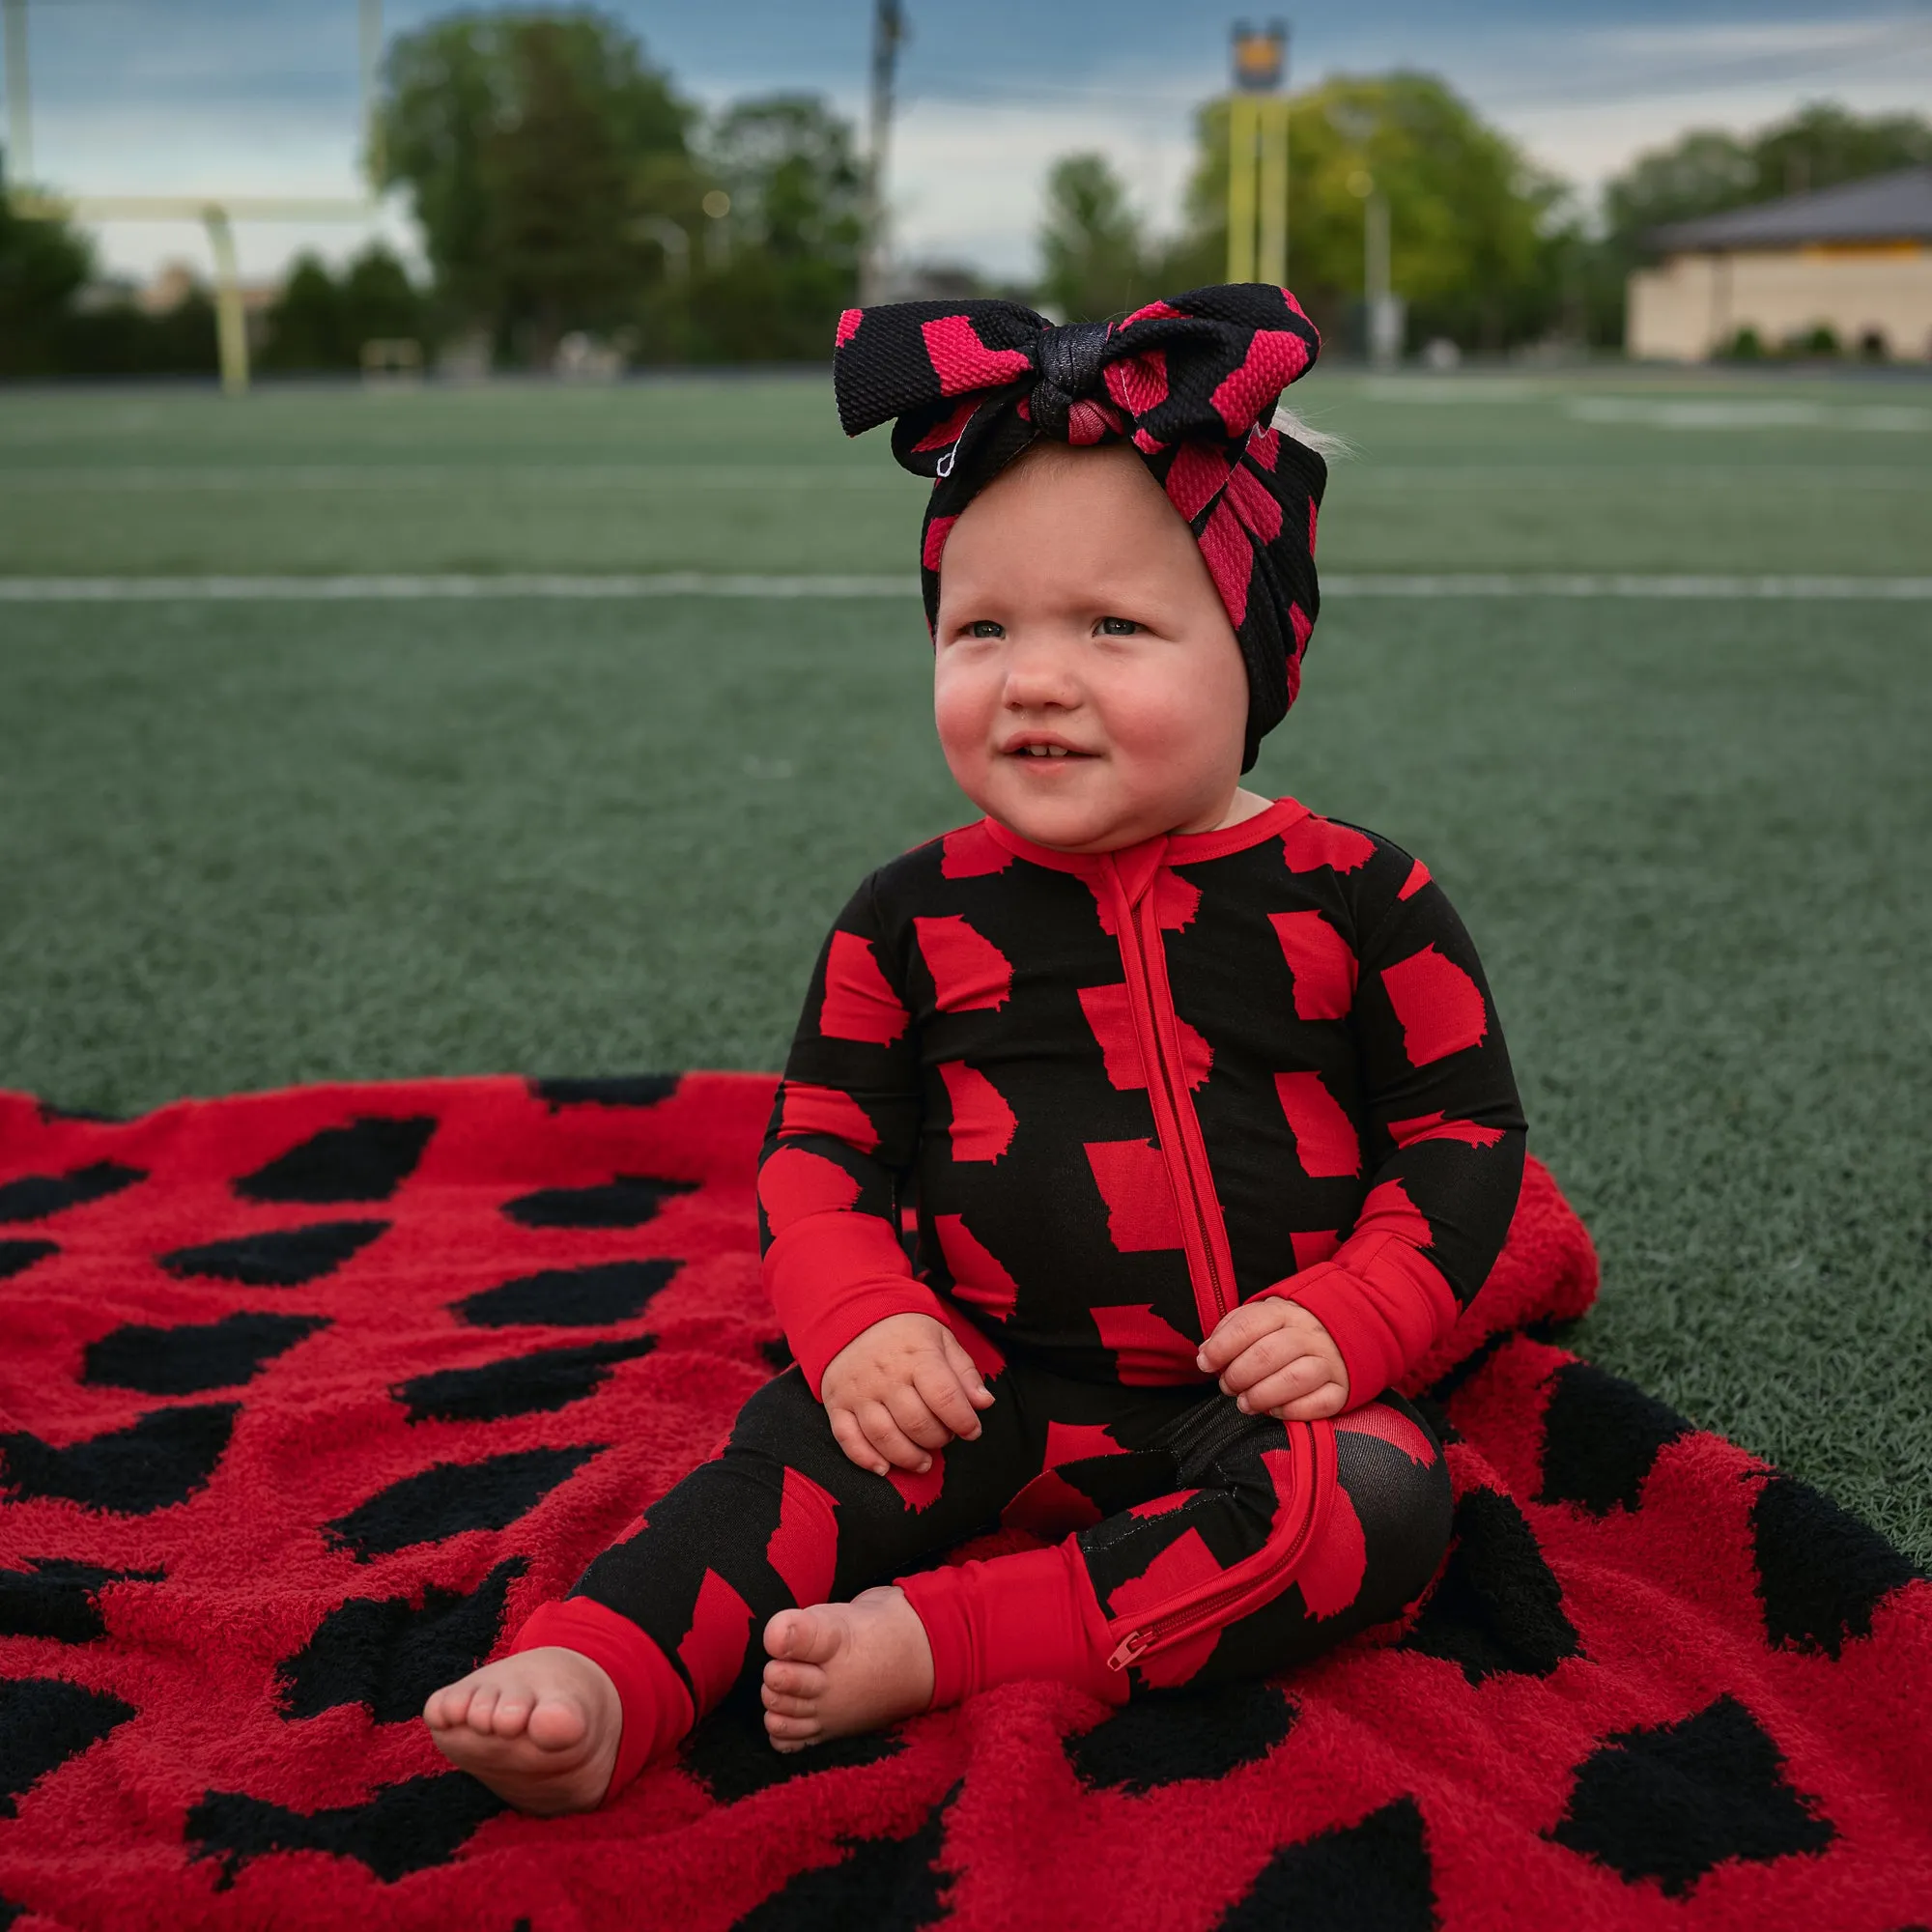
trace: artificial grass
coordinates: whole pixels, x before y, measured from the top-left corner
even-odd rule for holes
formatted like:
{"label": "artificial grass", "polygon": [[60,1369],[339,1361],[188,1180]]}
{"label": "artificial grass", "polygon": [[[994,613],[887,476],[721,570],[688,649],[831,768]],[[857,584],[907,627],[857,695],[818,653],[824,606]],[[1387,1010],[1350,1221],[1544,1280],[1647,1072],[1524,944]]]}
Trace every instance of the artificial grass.
{"label": "artificial grass", "polygon": [[[270,390],[236,407],[196,391],[14,395],[0,399],[0,574],[735,570],[908,573],[920,485],[893,466],[882,433],[849,444],[838,434],[827,380],[671,380],[607,390],[527,386],[365,393],[352,388]],[[1322,560],[1329,569],[1921,572],[1932,515],[1932,384],[1608,376],[1378,382],[1321,370],[1293,392],[1296,407],[1355,441],[1360,456],[1337,470],[1322,526]]]}
{"label": "artificial grass", "polygon": [[[1,768],[0,1077],[71,1105],[128,1110],[174,1096],[329,1077],[778,1065],[822,929],[867,867],[964,815],[931,744],[916,605],[685,600],[595,606],[26,608],[7,612],[8,756]],[[1335,603],[1317,635],[1304,702],[1271,742],[1258,780],[1413,845],[1455,895],[1484,951],[1518,1062],[1536,1147],[1571,1191],[1605,1254],[1605,1294],[1577,1340],[1585,1352],[1836,1494],[1922,1558],[1932,1555],[1932,1344],[1921,1309],[1928,1235],[1921,1098],[1932,1073],[1922,983],[1932,909],[1917,890],[1929,710],[1922,609],[1529,602],[1434,606]]]}

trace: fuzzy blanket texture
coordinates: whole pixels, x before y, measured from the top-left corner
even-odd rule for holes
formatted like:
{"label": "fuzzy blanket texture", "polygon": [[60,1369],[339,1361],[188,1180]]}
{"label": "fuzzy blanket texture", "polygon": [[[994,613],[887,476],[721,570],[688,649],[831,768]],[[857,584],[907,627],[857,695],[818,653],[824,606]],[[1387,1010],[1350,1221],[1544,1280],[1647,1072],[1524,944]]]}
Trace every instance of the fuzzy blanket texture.
{"label": "fuzzy blanket texture", "polygon": [[523,1819],[439,1758],[415,1717],[428,1690],[473,1666],[720,1439],[740,1403],[787,1357],[759,1283],[751,1180],[771,1080],[694,1074],[680,1079],[333,1086],[168,1107],[131,1122],[88,1122],[0,1094],[0,1927],[747,1928],[880,1926],[1179,1928],[1809,1928],[1883,1932],[1932,1921],[1932,1588],[1884,1541],[1823,1497],[1538,1336],[1537,1324],[1587,1307],[1597,1276],[1588,1236],[1534,1161],[1507,1253],[1462,1326],[1415,1380],[1445,1437],[1458,1498],[1453,1550],[1420,1612],[1281,1681],[1106,1710],[1067,1688],[1016,1684],[875,1736],[782,1757],[767,1748],[750,1697],[728,1705],[605,1811],[556,1822]]}

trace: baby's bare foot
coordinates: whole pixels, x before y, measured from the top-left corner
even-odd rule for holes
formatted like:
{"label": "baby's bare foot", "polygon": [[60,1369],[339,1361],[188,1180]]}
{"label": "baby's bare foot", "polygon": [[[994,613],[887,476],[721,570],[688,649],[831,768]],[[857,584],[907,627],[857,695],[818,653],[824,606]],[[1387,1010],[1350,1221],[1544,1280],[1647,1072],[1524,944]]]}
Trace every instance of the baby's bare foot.
{"label": "baby's bare foot", "polygon": [[828,1604],[779,1612],[767,1624],[763,1638],[771,1661],[764,1666],[762,1693],[766,1728],[777,1750],[791,1752],[827,1739],[867,1731],[927,1708],[934,1683],[931,1652],[923,1624],[900,1589],[889,1586],[866,1590],[850,1604]]}
{"label": "baby's bare foot", "polygon": [[582,1655],[562,1647],[544,1647],[511,1655],[432,1693],[423,1714],[435,1743],[446,1757],[519,1809],[544,1815],[592,1808],[603,1799],[614,1769],[622,1726],[622,1709],[616,1689],[603,1668]]}

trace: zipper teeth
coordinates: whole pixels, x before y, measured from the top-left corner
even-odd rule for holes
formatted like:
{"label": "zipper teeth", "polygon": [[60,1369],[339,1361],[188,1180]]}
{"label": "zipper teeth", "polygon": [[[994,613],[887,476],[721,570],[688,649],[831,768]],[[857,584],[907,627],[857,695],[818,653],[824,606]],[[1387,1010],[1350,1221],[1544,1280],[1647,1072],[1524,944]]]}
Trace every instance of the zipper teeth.
{"label": "zipper teeth", "polygon": [[[1177,1157],[1187,1185],[1188,1197],[1215,1310],[1225,1316],[1229,1307],[1188,1140],[1180,1119],[1185,1088],[1171,1065],[1156,1005],[1147,937],[1137,908],[1129,907],[1128,917],[1134,934],[1158,1071],[1174,1122]],[[1151,915],[1153,887],[1146,902]]]}
{"label": "zipper teeth", "polygon": [[1298,1559],[1306,1544],[1315,1514],[1312,1507],[1306,1515],[1293,1543],[1258,1575],[1227,1586],[1186,1608],[1169,1613],[1129,1631],[1107,1660],[1110,1668],[1123,1669],[1128,1661],[1149,1651],[1176,1630],[1186,1628],[1191,1623],[1211,1617],[1224,1604],[1234,1602],[1250,1593],[1260,1581]]}

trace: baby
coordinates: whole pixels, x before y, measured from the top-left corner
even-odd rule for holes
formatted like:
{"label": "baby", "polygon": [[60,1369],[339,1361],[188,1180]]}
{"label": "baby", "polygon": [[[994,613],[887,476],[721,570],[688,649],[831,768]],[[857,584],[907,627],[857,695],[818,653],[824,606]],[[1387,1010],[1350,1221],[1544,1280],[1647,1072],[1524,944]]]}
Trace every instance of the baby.
{"label": "baby", "polygon": [[[838,330],[837,391],[849,434],[895,417],[898,460],[935,480],[922,552],[940,741],[953,778],[983,817],[875,871],[840,913],[813,975],[759,1168],[765,1280],[798,1363],[751,1398],[725,1444],[522,1628],[510,1655],[434,1693],[424,1714],[440,1750],[519,1807],[548,1813],[595,1806],[668,1748],[755,1663],[773,1745],[791,1751],[1026,1678],[1065,1681],[1103,1701],[1278,1672],[1400,1612],[1432,1578],[1449,1536],[1449,1485],[1438,1443],[1393,1386],[1449,1328],[1500,1250],[1522,1172],[1523,1122],[1504,1045],[1470,941],[1424,866],[1380,838],[1240,787],[1260,742],[1292,703],[1317,602],[1313,554],[1322,459],[1268,424],[1282,389],[1313,361],[1317,334],[1285,290],[1245,285],[1201,290],[1113,324],[1057,327],[1011,302],[911,303],[846,313]],[[950,1548],[995,1524],[1030,1531],[1041,1547],[947,1565]]]}

